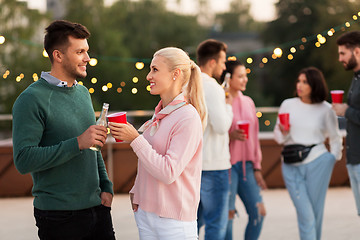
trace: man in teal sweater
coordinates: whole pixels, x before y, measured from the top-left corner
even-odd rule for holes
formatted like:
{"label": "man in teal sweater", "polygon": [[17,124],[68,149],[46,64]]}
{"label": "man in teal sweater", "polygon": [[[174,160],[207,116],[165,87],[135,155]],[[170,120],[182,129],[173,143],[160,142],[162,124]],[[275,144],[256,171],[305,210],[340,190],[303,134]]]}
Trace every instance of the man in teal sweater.
{"label": "man in teal sweater", "polygon": [[13,145],[15,166],[21,174],[31,173],[33,181],[34,213],[40,239],[77,239],[115,239],[110,211],[113,195],[112,183],[108,178],[103,159],[100,152],[93,151],[88,148],[95,144],[103,147],[108,133],[105,127],[95,125],[95,117],[88,89],[76,82],[76,78],[86,78],[86,66],[90,59],[88,53],[89,48],[87,40],[90,35],[89,31],[83,25],[61,20],[52,22],[47,28],[44,41],[44,45],[51,62],[51,72],[42,72],[40,79],[28,87],[17,99],[13,107]]}

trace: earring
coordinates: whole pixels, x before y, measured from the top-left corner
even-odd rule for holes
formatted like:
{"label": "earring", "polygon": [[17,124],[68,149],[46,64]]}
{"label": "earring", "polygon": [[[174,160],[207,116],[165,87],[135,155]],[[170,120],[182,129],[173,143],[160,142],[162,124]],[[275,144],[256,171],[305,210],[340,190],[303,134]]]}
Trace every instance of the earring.
{"label": "earring", "polygon": [[175,81],[176,79],[174,76],[173,80]]}

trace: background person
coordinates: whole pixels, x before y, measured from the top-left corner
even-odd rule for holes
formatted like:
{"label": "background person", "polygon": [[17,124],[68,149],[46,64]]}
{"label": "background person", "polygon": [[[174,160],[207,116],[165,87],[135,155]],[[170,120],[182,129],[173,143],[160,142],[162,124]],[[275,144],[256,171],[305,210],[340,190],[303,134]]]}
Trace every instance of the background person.
{"label": "background person", "polygon": [[[244,235],[246,240],[253,240],[258,239],[260,234],[264,217],[266,213],[265,207],[261,195],[261,189],[267,189],[266,184],[261,173],[261,164],[262,156],[259,138],[258,139],[259,127],[259,122],[256,113],[255,105],[252,99],[244,94],[248,80],[245,66],[240,61],[228,61],[226,64],[226,70],[222,73],[221,81],[224,81],[226,72],[231,74],[229,82],[229,94],[233,97],[232,105],[234,117],[229,132],[230,139],[231,173],[229,208],[229,219],[227,229],[226,240],[232,240],[232,230],[233,220],[236,211],[235,206],[236,193],[240,197],[246,209],[248,216],[248,221]],[[249,121],[249,136],[246,136],[243,130],[238,129],[237,122],[241,120],[245,120]]]}
{"label": "background person", "polygon": [[138,227],[140,239],[148,240],[155,239],[165,240],[172,239],[198,239],[196,217],[200,192],[203,127],[206,121],[206,109],[204,103],[202,85],[199,68],[182,49],[169,47],[159,50],[154,54],[147,79],[150,83],[151,95],[160,95],[161,100],[155,109],[155,113],[152,119],[143,125],[139,130],[145,130],[141,136],[131,124],[124,124],[110,123],[109,125],[113,136],[118,139],[129,141],[138,158],[138,170],[134,186],[130,191],[131,201],[135,215],[135,219]]}
{"label": "background person", "polygon": [[204,133],[204,141],[202,167],[200,201],[198,213],[198,229],[205,224],[205,239],[223,240],[225,237],[228,218],[229,180],[229,170],[231,167],[230,160],[228,131],[231,125],[233,116],[231,103],[232,97],[225,98],[225,94],[224,90],[219,84],[216,79],[220,79],[222,73],[225,69],[226,55],[227,46],[222,42],[212,39],[201,42],[197,49],[197,60],[201,70],[201,75],[203,83],[206,104],[208,113],[207,126]]}
{"label": "background person", "polygon": [[358,214],[360,217],[360,150],[359,146],[360,138],[360,31],[354,31],[352,32],[345,33],[337,39],[339,57],[339,61],[343,64],[345,70],[352,70],[354,74],[347,98],[347,103],[339,104],[333,104],[333,108],[337,115],[340,116],[345,117],[346,121],[346,154],[347,168],[350,180],[351,187],[354,195]]}
{"label": "background person", "polygon": [[[311,150],[308,156],[301,162],[294,163],[290,164],[282,162],[282,172],[284,181],[296,210],[299,230],[301,239],[321,239],[321,233],[324,207],[326,194],[334,165],[336,160],[340,160],[342,155],[342,138],[339,131],[337,118],[329,103],[324,100],[327,98],[328,90],[324,77],[321,71],[313,67],[301,69],[298,75],[296,85],[296,97],[285,100],[280,106],[279,113],[290,113],[290,128],[287,132],[282,124],[277,121],[274,131],[275,140],[280,144],[288,145],[293,144],[301,144],[306,146],[315,145]],[[329,138],[330,152],[326,148],[324,142],[327,137]]]}
{"label": "background person", "polygon": [[17,99],[13,107],[13,133],[14,163],[20,174],[31,173],[33,181],[34,213],[40,239],[115,239],[110,212],[113,195],[112,183],[109,181],[101,153],[92,151],[89,147],[95,144],[101,146],[105,143],[107,131],[105,127],[95,125],[95,115],[88,90],[82,85],[77,84],[76,78],[86,78],[86,66],[90,59],[88,55],[89,46],[86,39],[91,35],[86,28],[80,24],[59,20],[52,23],[47,27],[44,42],[45,49],[49,55],[51,66],[51,72],[42,72],[41,77],[38,81],[30,85]]}

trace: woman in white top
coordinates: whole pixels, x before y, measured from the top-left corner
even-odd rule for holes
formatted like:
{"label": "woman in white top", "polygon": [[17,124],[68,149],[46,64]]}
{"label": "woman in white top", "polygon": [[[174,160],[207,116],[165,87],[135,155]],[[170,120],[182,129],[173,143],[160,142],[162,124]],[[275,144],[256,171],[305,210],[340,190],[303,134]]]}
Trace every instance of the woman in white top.
{"label": "woman in white top", "polygon": [[[287,130],[278,120],[274,129],[274,136],[276,141],[280,144],[286,145],[297,144],[308,146],[314,145],[306,158],[299,162],[291,163],[282,162],[282,172],[285,183],[297,212],[297,217],[300,236],[302,240],[307,239],[316,240],[321,239],[321,231],[325,198],[334,165],[336,160],[340,160],[342,155],[342,138],[338,126],[338,120],[329,103],[325,101],[328,91],[324,77],[321,71],[314,67],[310,67],[301,70],[298,75],[296,86],[296,98],[286,99],[280,106],[279,113],[289,113],[290,117],[289,122],[291,127]],[[330,153],[327,149],[324,144],[325,139],[329,137]]]}

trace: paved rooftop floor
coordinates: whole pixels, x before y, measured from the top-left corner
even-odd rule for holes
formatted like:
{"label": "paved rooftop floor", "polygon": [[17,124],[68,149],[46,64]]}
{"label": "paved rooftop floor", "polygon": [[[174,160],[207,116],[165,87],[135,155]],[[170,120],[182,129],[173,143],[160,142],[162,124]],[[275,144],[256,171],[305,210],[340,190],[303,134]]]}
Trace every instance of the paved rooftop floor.
{"label": "paved rooftop floor", "polygon": [[[345,187],[343,188],[330,188],[327,195],[324,217],[323,228],[323,240],[360,240],[360,217],[357,216],[353,196],[350,188]],[[260,240],[299,240],[295,209],[293,206],[287,191],[284,189],[273,189],[262,192],[267,211],[267,216],[264,222]],[[37,230],[33,216],[32,197],[24,198],[0,198],[0,240],[37,240]],[[137,230],[130,205],[128,195],[120,195],[115,195],[112,208],[113,221],[117,239],[124,240],[138,240]],[[243,239],[243,234],[246,223],[246,214],[241,202],[237,199],[237,207],[239,211],[240,217],[235,219],[234,226],[234,239]],[[199,239],[203,239],[203,229],[201,229]]]}

